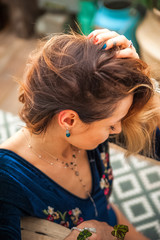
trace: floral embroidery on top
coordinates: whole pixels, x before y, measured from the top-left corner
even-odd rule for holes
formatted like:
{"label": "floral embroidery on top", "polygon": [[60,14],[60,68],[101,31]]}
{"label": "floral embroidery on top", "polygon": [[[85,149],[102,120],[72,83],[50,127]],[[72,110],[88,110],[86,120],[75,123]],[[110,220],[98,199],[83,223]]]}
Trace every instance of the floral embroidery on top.
{"label": "floral embroidery on top", "polygon": [[66,221],[66,216],[67,212],[66,210],[63,214],[59,211],[56,211],[59,213],[61,220],[60,224],[63,226],[68,227],[69,227],[69,223],[70,222]]}
{"label": "floral embroidery on top", "polygon": [[45,208],[43,211],[44,214],[47,215],[47,220],[52,221],[56,220],[60,218],[60,216],[58,212],[54,211],[54,208],[53,208],[49,206],[48,207],[47,211]]}
{"label": "floral embroidery on top", "polygon": [[[54,211],[54,208],[53,208],[49,206],[48,207],[47,211],[45,208],[43,211],[44,214],[47,215],[47,220],[55,222],[55,221],[63,226],[68,227],[70,226],[69,220],[73,221],[72,222],[72,225],[76,226],[82,222],[85,220],[81,217],[80,216],[82,212],[81,211],[79,208],[71,209],[73,210],[66,211],[63,213],[61,213],[61,212],[57,210],[58,211]],[[59,220],[58,222],[55,220]]]}
{"label": "floral embroidery on top", "polygon": [[70,215],[71,220],[72,220],[74,225],[79,225],[80,223],[84,221],[84,219],[78,215],[82,214],[81,213],[81,210],[78,208],[76,208],[71,210],[67,213]]}
{"label": "floral embroidery on top", "polygon": [[109,184],[107,179],[105,175],[104,173],[101,179],[100,184],[101,189],[104,189],[104,195],[108,195],[109,191]]}
{"label": "floral embroidery on top", "polygon": [[101,178],[100,183],[101,190],[102,188],[104,191],[104,196],[105,194],[108,198],[109,197],[111,190],[111,184],[113,179],[112,170],[109,164],[109,156],[108,152],[105,152],[105,149],[102,153],[101,151],[101,158],[103,162],[104,166],[104,173]]}

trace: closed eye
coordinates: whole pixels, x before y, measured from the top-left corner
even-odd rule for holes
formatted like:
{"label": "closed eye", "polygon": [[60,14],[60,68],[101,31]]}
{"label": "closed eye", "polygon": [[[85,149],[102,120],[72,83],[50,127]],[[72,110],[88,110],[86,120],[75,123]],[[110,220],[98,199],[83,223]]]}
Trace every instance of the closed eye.
{"label": "closed eye", "polygon": [[115,127],[114,126],[110,126],[110,128],[113,132],[115,129]]}

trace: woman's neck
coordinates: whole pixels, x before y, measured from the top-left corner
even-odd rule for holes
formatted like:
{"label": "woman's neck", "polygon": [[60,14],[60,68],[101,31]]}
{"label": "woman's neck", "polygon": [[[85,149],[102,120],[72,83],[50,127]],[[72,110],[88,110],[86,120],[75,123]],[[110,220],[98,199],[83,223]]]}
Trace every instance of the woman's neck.
{"label": "woman's neck", "polygon": [[43,156],[45,155],[47,157],[46,155],[52,155],[55,157],[65,161],[70,161],[71,157],[73,154],[73,146],[65,139],[64,132],[60,129],[57,127],[53,129],[53,128],[48,127],[46,133],[44,134],[42,133],[38,135],[34,134],[31,134],[28,129],[24,129],[24,133],[26,136],[28,142],[36,152]]}

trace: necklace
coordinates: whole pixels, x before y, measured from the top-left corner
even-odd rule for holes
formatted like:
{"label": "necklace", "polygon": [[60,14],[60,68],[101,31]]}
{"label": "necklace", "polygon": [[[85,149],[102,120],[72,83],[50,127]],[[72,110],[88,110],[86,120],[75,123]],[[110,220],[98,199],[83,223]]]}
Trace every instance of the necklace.
{"label": "necklace", "polygon": [[33,147],[29,141],[24,131],[24,129],[22,129],[22,131],[25,137],[27,144],[28,147],[38,158],[47,162],[52,166],[53,166],[55,165],[53,164],[57,162],[62,164],[64,168],[69,168],[74,172],[76,177],[78,177],[79,181],[81,184],[84,190],[88,196],[94,207],[95,212],[95,216],[98,216],[98,213],[96,205],[93,198],[92,197],[86,186],[86,185],[83,180],[80,176],[79,169],[78,171],[77,159],[76,150],[79,154],[80,152],[80,150],[77,150],[75,147],[73,150],[72,157],[72,161],[68,163],[65,163],[67,162],[61,160],[48,152],[44,150],[42,151],[44,152],[53,159],[54,159],[54,162],[53,162],[47,159],[46,159],[39,154],[37,152]]}

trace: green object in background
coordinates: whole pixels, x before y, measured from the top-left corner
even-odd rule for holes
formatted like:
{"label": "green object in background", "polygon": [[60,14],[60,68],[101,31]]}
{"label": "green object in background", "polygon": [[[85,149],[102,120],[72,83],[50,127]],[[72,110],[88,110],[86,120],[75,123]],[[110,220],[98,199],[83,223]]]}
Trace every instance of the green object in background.
{"label": "green object in background", "polygon": [[136,4],[141,5],[148,9],[158,8],[156,9],[160,10],[160,0],[132,0],[133,4],[136,5]]}
{"label": "green object in background", "polygon": [[79,13],[77,14],[78,24],[79,24],[81,29],[83,33],[83,34],[87,35],[93,30],[92,21],[95,14],[97,10],[97,1],[95,0],[91,0],[93,1],[89,0],[88,1],[86,0],[79,0]]}

